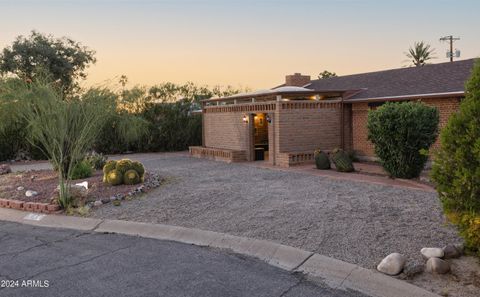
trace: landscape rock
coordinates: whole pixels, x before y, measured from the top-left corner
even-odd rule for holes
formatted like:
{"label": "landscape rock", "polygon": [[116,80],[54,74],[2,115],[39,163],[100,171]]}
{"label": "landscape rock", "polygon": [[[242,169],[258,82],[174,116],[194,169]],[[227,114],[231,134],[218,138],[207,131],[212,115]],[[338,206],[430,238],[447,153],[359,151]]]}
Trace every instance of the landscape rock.
{"label": "landscape rock", "polygon": [[85,182],[75,184],[75,186],[79,186],[83,187],[88,190],[88,181],[83,181]]}
{"label": "landscape rock", "polygon": [[4,175],[10,173],[11,173],[11,169],[9,165],[5,164],[1,165],[0,166],[0,175]]}
{"label": "landscape rock", "polygon": [[26,197],[34,197],[38,195],[38,192],[31,190],[27,190],[25,194]]}
{"label": "landscape rock", "polygon": [[425,264],[417,261],[409,261],[409,263],[408,261],[403,269],[403,272],[407,278],[411,278],[421,273],[425,270]]}
{"label": "landscape rock", "polygon": [[377,270],[388,275],[395,275],[399,274],[402,270],[406,262],[406,258],[401,254],[397,253],[392,253],[383,259],[377,267]]}
{"label": "landscape rock", "polygon": [[433,257],[428,259],[426,266],[426,270],[431,273],[441,274],[445,274],[449,272],[450,270],[450,264],[446,261],[439,258],[438,258]]}
{"label": "landscape rock", "polygon": [[18,188],[17,186],[17,191],[23,191],[25,188],[23,186],[19,186]]}
{"label": "landscape rock", "polygon": [[93,205],[97,207],[102,205],[103,204],[102,201],[98,200],[96,201],[95,201]]}
{"label": "landscape rock", "polygon": [[453,245],[448,245],[443,248],[444,253],[444,257],[445,259],[454,258],[458,258],[461,256],[461,252]]}
{"label": "landscape rock", "polygon": [[429,259],[433,257],[437,258],[441,258],[444,256],[444,252],[443,249],[439,248],[422,248],[421,251],[421,253],[425,259]]}

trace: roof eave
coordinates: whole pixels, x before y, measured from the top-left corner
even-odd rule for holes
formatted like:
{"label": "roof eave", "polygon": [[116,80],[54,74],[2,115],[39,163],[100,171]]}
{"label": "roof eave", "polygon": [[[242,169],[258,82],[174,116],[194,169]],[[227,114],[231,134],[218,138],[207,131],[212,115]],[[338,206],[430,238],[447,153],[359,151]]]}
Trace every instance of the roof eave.
{"label": "roof eave", "polygon": [[391,96],[377,97],[369,98],[363,98],[347,99],[343,102],[348,103],[356,103],[367,102],[390,101],[400,101],[416,99],[435,98],[461,97],[465,97],[465,91],[457,91],[453,92],[436,93],[418,94],[409,95]]}

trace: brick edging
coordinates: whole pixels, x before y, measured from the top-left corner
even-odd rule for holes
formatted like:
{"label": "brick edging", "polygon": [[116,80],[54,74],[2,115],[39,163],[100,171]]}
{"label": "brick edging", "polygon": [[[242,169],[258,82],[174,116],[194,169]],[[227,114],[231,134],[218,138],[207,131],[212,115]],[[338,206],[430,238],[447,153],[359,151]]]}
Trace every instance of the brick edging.
{"label": "brick edging", "polygon": [[55,204],[35,202],[27,202],[19,200],[8,199],[4,199],[0,198],[0,207],[27,211],[32,212],[47,213],[49,214],[58,212],[60,210],[60,206]]}

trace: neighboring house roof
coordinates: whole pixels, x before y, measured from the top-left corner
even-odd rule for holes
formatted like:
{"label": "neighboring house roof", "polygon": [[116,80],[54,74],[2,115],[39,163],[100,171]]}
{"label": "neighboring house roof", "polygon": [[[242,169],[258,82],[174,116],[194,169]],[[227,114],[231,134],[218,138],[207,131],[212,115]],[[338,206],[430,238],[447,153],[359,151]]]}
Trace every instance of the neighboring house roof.
{"label": "neighboring house roof", "polygon": [[411,67],[336,77],[324,79],[312,80],[310,84],[303,86],[317,91],[343,90],[347,92],[345,97],[347,101],[358,101],[388,99],[397,99],[418,97],[452,96],[462,96],[464,93],[464,84],[468,79],[472,71],[475,59],[469,59],[460,61],[435,64],[430,64],[419,67]]}

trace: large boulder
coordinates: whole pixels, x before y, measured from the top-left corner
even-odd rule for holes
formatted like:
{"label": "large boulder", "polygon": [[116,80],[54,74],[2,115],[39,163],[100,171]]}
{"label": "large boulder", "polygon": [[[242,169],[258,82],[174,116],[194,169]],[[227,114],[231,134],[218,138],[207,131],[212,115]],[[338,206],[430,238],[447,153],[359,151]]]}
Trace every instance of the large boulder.
{"label": "large boulder", "polygon": [[437,258],[441,258],[444,256],[444,252],[442,248],[422,248],[421,251],[422,256],[426,259],[429,259],[433,257]]}
{"label": "large boulder", "polygon": [[408,261],[404,267],[403,272],[407,278],[412,278],[417,275],[423,272],[425,268],[425,264],[423,262],[415,261]]}
{"label": "large boulder", "polygon": [[450,265],[447,261],[437,258],[433,257],[428,259],[426,266],[426,270],[429,272],[439,274],[445,274],[449,272],[450,270]]}
{"label": "large boulder", "polygon": [[460,257],[462,253],[458,248],[453,245],[448,245],[443,248],[444,253],[444,257],[445,259],[454,258],[458,258]]}
{"label": "large boulder", "polygon": [[401,254],[397,253],[392,253],[383,259],[377,267],[377,270],[388,275],[398,275],[403,269],[406,262],[406,258]]}

